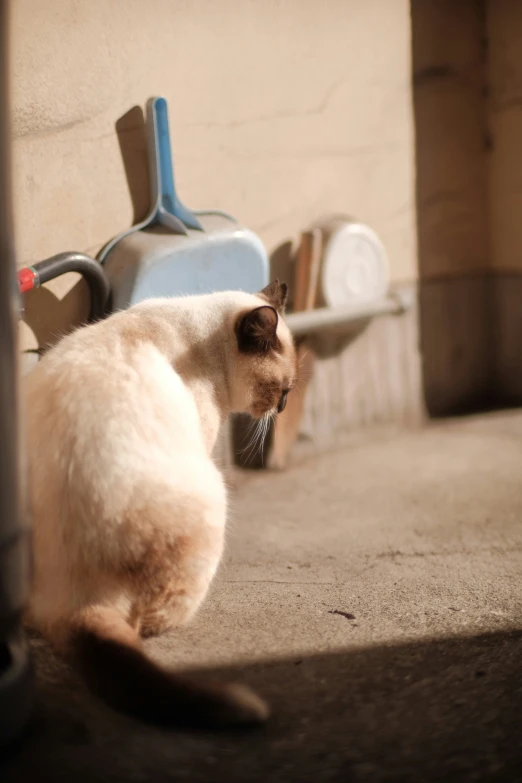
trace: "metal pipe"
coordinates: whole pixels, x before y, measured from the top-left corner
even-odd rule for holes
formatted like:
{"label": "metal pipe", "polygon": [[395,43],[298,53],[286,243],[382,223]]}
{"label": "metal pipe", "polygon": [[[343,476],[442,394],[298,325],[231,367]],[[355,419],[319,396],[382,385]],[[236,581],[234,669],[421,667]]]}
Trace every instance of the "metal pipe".
{"label": "metal pipe", "polygon": [[88,284],[91,299],[89,321],[96,321],[106,316],[110,290],[109,284],[102,267],[100,263],[86,254],[74,251],[61,253],[30,266],[20,270],[18,274],[18,283],[22,293],[37,288],[41,285],[69,272],[75,272],[81,274]]}
{"label": "metal pipe", "polygon": [[105,315],[110,291],[109,284],[102,267],[100,263],[86,254],[78,252],[64,252],[43,261],[37,263],[34,267],[38,274],[40,285],[68,272],[76,272],[82,275],[88,284],[91,298],[90,313],[90,321],[101,319]]}
{"label": "metal pipe", "polygon": [[353,304],[340,307],[322,308],[307,311],[292,313],[284,318],[294,336],[301,337],[358,321],[385,315],[401,315],[411,307],[411,302],[408,301],[407,297],[398,292],[370,303]]}
{"label": "metal pipe", "polygon": [[18,735],[29,717],[31,702],[30,670],[27,649],[22,638],[21,615],[28,597],[30,552],[28,532],[22,528],[18,411],[17,321],[20,302],[16,274],[13,234],[11,176],[10,164],[11,158],[9,100],[9,51],[8,42],[9,0],[0,0],[0,745],[4,745]]}

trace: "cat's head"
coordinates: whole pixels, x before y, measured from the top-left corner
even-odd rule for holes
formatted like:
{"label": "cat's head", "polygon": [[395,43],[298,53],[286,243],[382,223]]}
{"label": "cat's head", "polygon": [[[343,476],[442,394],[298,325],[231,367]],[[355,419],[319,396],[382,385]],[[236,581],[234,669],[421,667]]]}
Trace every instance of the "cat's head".
{"label": "cat's head", "polygon": [[286,398],[295,385],[297,368],[294,342],[290,331],[282,318],[287,298],[287,285],[276,280],[264,289],[252,299],[252,306],[242,309],[236,317],[234,326],[236,346],[234,353],[234,371],[231,378],[231,393],[233,409],[237,412],[247,412],[255,418],[259,418],[282,411],[286,404]]}

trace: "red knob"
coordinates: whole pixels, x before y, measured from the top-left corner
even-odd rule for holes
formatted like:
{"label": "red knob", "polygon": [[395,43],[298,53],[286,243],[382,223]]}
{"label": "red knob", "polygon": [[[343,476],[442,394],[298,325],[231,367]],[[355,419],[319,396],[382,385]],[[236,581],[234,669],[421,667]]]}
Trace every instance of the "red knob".
{"label": "red knob", "polygon": [[38,276],[35,270],[29,266],[18,271],[18,281],[20,292],[24,293],[38,286]]}

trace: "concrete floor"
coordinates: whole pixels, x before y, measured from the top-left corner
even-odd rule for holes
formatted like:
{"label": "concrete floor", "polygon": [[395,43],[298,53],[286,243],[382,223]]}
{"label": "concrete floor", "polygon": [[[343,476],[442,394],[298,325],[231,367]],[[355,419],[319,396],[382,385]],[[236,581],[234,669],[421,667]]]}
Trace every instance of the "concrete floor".
{"label": "concrete floor", "polygon": [[38,669],[38,711],[31,731],[0,769],[3,782],[40,781],[265,781],[287,783],[309,781],[517,781],[522,779],[522,412],[450,421],[413,432],[377,430],[357,435],[342,450],[293,467],[283,474],[255,473],[237,479],[226,558],[208,600],[193,626],[150,643],[151,654],[175,666],[210,668],[250,683],[271,701],[274,716],[265,728],[249,733],[195,734],[157,731],[110,712],[85,693],[81,684],[41,646],[35,650]]}

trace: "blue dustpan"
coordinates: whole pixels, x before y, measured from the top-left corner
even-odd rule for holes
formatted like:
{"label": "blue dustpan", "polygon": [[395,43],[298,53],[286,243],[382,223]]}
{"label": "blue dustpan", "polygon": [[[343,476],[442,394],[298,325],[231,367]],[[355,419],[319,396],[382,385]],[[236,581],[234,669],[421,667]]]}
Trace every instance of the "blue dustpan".
{"label": "blue dustpan", "polygon": [[268,282],[269,264],[266,252],[259,238],[250,230],[242,226],[230,215],[217,211],[192,211],[183,205],[175,190],[169,134],[167,104],[165,98],[151,98],[147,105],[147,122],[149,137],[149,157],[152,203],[151,211],[145,220],[121,233],[109,242],[98,255],[111,285],[113,310],[124,309],[146,298],[210,293],[225,290],[242,290],[251,294],[261,290]]}

